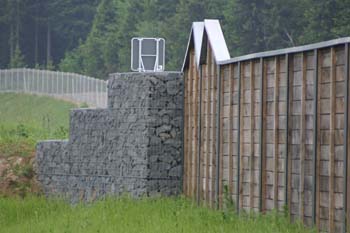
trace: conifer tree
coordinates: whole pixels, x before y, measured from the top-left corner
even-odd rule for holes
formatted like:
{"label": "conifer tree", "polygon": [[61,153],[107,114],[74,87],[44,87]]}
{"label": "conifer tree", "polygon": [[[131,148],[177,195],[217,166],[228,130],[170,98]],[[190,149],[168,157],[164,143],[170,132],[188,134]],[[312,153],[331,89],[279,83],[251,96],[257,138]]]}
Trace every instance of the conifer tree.
{"label": "conifer tree", "polygon": [[13,56],[12,55],[10,63],[9,68],[24,68],[25,66],[24,57],[22,53],[18,44],[17,44],[15,48]]}

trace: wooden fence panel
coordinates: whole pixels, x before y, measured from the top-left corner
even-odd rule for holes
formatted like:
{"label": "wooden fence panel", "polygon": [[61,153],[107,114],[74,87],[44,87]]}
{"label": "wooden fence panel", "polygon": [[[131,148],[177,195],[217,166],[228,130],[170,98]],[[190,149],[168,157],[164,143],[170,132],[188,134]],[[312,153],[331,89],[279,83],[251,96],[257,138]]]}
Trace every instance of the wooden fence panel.
{"label": "wooden fence panel", "polygon": [[286,54],[281,53],[269,56],[248,58],[221,65],[216,64],[214,55],[209,44],[207,44],[205,63],[197,67],[194,50],[190,51],[189,68],[185,70],[184,174],[183,187],[184,194],[212,207],[228,208],[233,203],[237,211],[268,211],[274,209],[282,211],[286,203],[292,220],[299,220],[309,226],[315,225],[321,232],[345,232],[345,222],[349,215],[349,195],[348,148],[348,112],[349,70],[348,44],[329,45],[325,47],[316,47]]}

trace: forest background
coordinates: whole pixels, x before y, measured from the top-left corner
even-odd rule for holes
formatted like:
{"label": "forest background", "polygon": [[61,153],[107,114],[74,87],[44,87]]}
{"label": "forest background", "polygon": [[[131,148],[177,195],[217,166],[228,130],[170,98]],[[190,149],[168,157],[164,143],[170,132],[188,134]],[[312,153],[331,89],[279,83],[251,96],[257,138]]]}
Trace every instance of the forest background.
{"label": "forest background", "polygon": [[163,37],[166,41],[166,70],[180,70],[192,22],[212,18],[219,19],[223,29],[225,38],[232,57],[245,54],[300,45],[342,37],[350,36],[350,0],[48,0],[0,0],[0,69],[21,67],[38,68],[79,73],[106,80],[108,73],[114,72],[125,72],[130,70],[130,41],[132,37]]}

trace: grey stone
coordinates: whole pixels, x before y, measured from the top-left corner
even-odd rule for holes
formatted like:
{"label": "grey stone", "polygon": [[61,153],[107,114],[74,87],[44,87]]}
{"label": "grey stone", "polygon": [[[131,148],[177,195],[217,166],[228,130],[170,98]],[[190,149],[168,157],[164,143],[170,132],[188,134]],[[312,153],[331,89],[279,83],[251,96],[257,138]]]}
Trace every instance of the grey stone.
{"label": "grey stone", "polygon": [[156,129],[156,134],[159,135],[161,134],[159,133],[169,132],[171,132],[169,131],[173,128],[172,127],[171,125],[163,125],[159,127]]}
{"label": "grey stone", "polygon": [[179,90],[178,87],[178,83],[175,79],[174,81],[168,81],[167,84],[167,92],[169,95],[173,95],[177,94]]}
{"label": "grey stone", "polygon": [[180,193],[181,187],[182,165],[182,151],[181,130],[182,120],[183,79],[181,73],[171,72],[164,72],[160,73],[133,73],[111,74],[108,84],[108,109],[75,109],[70,112],[70,139],[63,141],[45,141],[38,143],[35,167],[38,179],[47,195],[58,195],[68,198],[73,202],[81,200],[90,200],[107,195],[119,195],[127,191],[132,196],[154,195],[158,194],[171,195]]}
{"label": "grey stone", "polygon": [[160,133],[159,136],[162,140],[165,140],[171,138],[171,135],[168,133]]}

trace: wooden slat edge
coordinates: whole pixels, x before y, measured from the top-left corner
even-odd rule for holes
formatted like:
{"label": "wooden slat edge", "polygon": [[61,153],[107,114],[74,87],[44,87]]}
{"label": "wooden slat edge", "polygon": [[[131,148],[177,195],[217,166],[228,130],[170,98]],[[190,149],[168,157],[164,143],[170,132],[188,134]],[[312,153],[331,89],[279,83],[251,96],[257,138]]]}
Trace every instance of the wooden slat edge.
{"label": "wooden slat edge", "polygon": [[300,214],[299,212],[301,222],[304,222],[304,187],[305,171],[304,167],[305,159],[305,134],[306,124],[305,120],[306,108],[306,69],[307,63],[306,65],[307,60],[306,55],[304,52],[302,55],[302,85],[301,90],[302,88],[301,95],[301,113],[300,115],[301,119],[300,136],[300,161],[299,159],[300,165],[300,182],[299,191],[300,193],[299,208]]}
{"label": "wooden slat edge", "polygon": [[279,190],[278,183],[278,177],[279,173],[278,169],[279,159],[279,152],[278,154],[279,146],[279,95],[279,80],[280,66],[280,62],[279,57],[275,57],[275,62],[274,93],[274,207],[277,211],[278,207],[278,188]]}
{"label": "wooden slat edge", "polygon": [[336,101],[336,91],[335,87],[336,83],[335,71],[336,67],[335,54],[335,50],[333,46],[331,49],[331,75],[330,79],[331,79],[330,108],[331,109],[330,114],[330,145],[329,149],[330,149],[329,178],[329,232],[334,232],[334,208],[335,204],[334,185],[335,169],[334,171],[335,161],[335,121],[336,105],[335,107]]}
{"label": "wooden slat edge", "polygon": [[254,164],[255,157],[254,152],[255,144],[254,140],[255,122],[255,115],[254,111],[255,103],[255,99],[254,94],[255,90],[254,79],[255,79],[254,74],[254,64],[252,60],[250,62],[250,161],[249,159],[250,163],[249,162],[250,168],[250,209],[253,210],[254,208],[254,169],[255,171]]}
{"label": "wooden slat edge", "polygon": [[211,198],[212,202],[211,203],[211,207],[214,208],[216,203],[215,197],[216,193],[215,194],[216,184],[216,167],[217,163],[216,158],[216,130],[216,118],[218,114],[217,109],[217,81],[217,77],[216,72],[217,72],[215,63],[212,57],[212,71],[213,89],[212,96],[213,94],[212,113],[212,156],[211,160],[212,166],[212,177],[211,175],[212,181]]}
{"label": "wooden slat edge", "polygon": [[210,148],[210,140],[211,136],[210,132],[211,124],[211,113],[212,115],[211,106],[211,97],[212,87],[211,66],[211,56],[210,47],[208,44],[207,54],[208,52],[207,61],[207,83],[208,87],[207,94],[207,122],[207,143],[206,148],[207,152],[206,171],[206,201],[208,206],[210,206],[210,191],[209,187],[210,183],[210,155],[211,157]]}
{"label": "wooden slat edge", "polygon": [[224,74],[225,76],[224,68],[220,68],[220,70],[221,70],[219,74],[220,76],[220,86],[221,84],[220,93],[220,140],[220,149],[219,158],[220,162],[219,171],[219,208],[222,208],[223,206],[223,183],[224,179],[223,174],[223,146],[224,142],[223,138],[224,138],[223,132],[224,126],[223,128],[224,119],[223,112],[224,100],[223,102],[224,94]]}
{"label": "wooden slat edge", "polygon": [[230,103],[229,118],[229,132],[228,136],[229,148],[228,147],[229,153],[229,176],[228,180],[229,186],[229,192],[230,198],[232,198],[233,192],[233,141],[232,143],[233,137],[233,89],[234,78],[233,75],[233,64],[229,65],[229,86],[230,91],[229,94],[230,98],[229,105]]}

